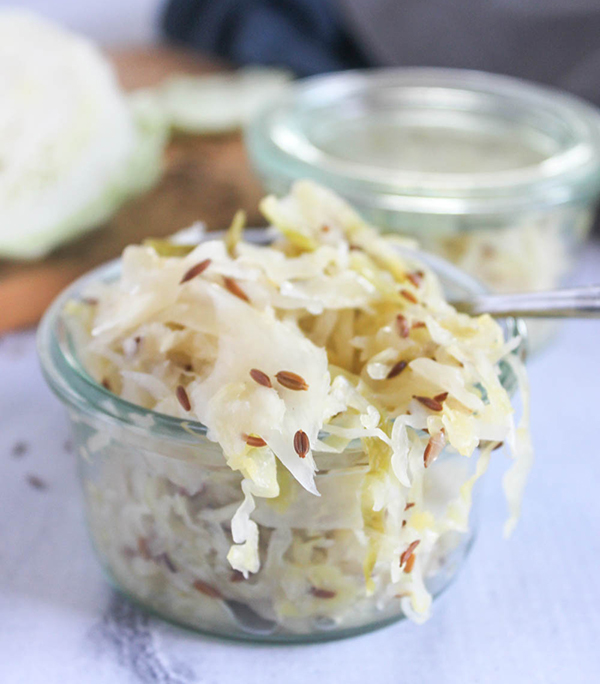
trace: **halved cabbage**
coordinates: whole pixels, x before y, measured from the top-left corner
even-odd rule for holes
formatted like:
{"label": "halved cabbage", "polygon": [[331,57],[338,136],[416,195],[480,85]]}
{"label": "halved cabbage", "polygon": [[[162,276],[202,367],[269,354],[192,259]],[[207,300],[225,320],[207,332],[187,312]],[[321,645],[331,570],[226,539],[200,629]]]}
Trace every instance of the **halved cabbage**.
{"label": "halved cabbage", "polygon": [[120,89],[108,61],[91,42],[31,13],[17,10],[1,10],[0,15],[0,166],[0,257],[30,259],[43,256],[58,244],[105,221],[126,198],[149,187],[160,175],[162,149],[166,140],[166,127],[160,113],[138,101],[129,102]]}

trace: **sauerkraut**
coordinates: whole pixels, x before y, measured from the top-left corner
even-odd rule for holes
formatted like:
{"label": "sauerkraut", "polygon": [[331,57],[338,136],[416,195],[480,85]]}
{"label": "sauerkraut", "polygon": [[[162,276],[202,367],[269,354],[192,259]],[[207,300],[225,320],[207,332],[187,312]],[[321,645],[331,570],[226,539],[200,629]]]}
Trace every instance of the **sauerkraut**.
{"label": "sauerkraut", "polygon": [[[446,223],[438,230],[431,230],[426,225],[416,232],[422,248],[435,253],[452,262],[497,292],[523,292],[548,290],[561,286],[572,272],[577,255],[592,226],[594,213],[588,206],[553,207],[535,212],[527,212],[511,219],[504,219],[505,223],[496,223],[491,227],[475,227],[473,218],[463,217],[448,218]],[[530,351],[537,350],[555,334],[558,324],[554,321],[538,320],[527,320],[529,347]],[[406,227],[405,234],[412,234],[410,228]]]}
{"label": "sauerkraut", "polygon": [[[228,620],[241,624],[251,614],[255,629],[294,633],[351,628],[405,614],[418,621],[428,618],[437,577],[451,572],[468,539],[472,489],[498,446],[505,444],[515,460],[505,482],[510,508],[509,529],[514,525],[531,459],[525,412],[518,426],[504,375],[509,373],[525,385],[524,369],[515,353],[520,339],[505,340],[501,327],[490,316],[470,317],[451,307],[434,272],[420,261],[410,242],[378,233],[336,195],[310,181],[298,181],[285,198],[265,197],[260,208],[271,225],[269,245],[244,240],[242,215],[238,215],[224,240],[206,235],[198,244],[186,244],[190,236],[129,247],[123,253],[120,278],[90,284],[83,300],[69,305],[79,358],[96,381],[126,401],[148,409],[145,442],[135,447],[106,428],[96,426],[83,449],[86,462],[94,463],[95,475],[88,482],[87,495],[91,533],[113,576],[131,594],[181,622],[209,629]],[[185,426],[202,424],[207,430],[196,449],[149,447],[155,413],[173,415]]]}

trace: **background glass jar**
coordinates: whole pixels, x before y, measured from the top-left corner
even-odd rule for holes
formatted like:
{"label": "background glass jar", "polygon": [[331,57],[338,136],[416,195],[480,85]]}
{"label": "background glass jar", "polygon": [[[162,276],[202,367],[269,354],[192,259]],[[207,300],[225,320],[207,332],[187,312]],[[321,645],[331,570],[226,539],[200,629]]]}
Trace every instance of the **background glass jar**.
{"label": "background glass jar", "polygon": [[[73,427],[90,536],[102,564],[114,585],[141,605],[170,620],[198,630],[233,638],[274,641],[324,640],[352,635],[396,621],[411,611],[410,602],[390,579],[389,563],[375,563],[371,575],[374,584],[368,589],[364,574],[369,535],[360,504],[360,494],[369,466],[359,441],[351,443],[342,454],[314,454],[319,468],[316,480],[320,498],[307,493],[283,470],[285,500],[260,500],[252,516],[260,528],[261,570],[247,579],[232,570],[226,558],[231,542],[231,519],[242,500],[241,476],[227,467],[219,445],[207,439],[203,425],[160,414],[124,401],[94,381],[82,366],[68,314],[69,302],[79,299],[90,281],[116,278],[121,264],[112,262],[75,283],[52,305],[40,325],[38,341],[43,371],[48,382],[66,406]],[[424,509],[408,509],[404,515],[442,514],[451,501],[460,500],[459,487],[475,468],[476,458],[467,459],[447,450],[426,470]],[[475,524],[472,514],[462,527],[441,534],[427,553],[419,553],[428,590],[435,596],[448,584],[462,563],[472,541]],[[464,297],[483,289],[472,279],[438,258],[422,257],[437,271],[449,296]],[[510,320],[505,327],[509,338],[524,334],[520,323]],[[512,390],[515,380],[507,363],[501,377],[504,386]],[[522,354],[525,343],[523,339],[513,353]]]}
{"label": "background glass jar", "polygon": [[[382,229],[417,237],[421,247],[445,257],[497,291],[543,290],[561,285],[573,270],[575,259],[592,225],[600,191],[600,116],[593,106],[555,90],[497,75],[449,69],[408,68],[346,72],[302,80],[254,120],[246,135],[250,157],[268,191],[284,194],[294,179],[308,177],[327,185],[350,201],[369,221]],[[530,344],[536,348],[554,324],[536,321],[530,328]]]}

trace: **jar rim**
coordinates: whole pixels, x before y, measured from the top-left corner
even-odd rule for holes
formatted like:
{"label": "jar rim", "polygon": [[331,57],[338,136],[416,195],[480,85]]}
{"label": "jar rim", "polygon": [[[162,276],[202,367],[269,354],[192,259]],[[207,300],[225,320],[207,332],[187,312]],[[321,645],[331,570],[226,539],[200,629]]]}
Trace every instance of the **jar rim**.
{"label": "jar rim", "polygon": [[[350,198],[360,198],[359,204],[396,211],[445,214],[493,214],[519,211],[536,205],[561,204],[595,197],[600,191],[600,113],[594,106],[559,90],[506,76],[469,70],[409,67],[357,70],[316,76],[301,80],[260,112],[246,129],[246,141],[254,165],[263,177],[283,179],[288,182],[300,177],[311,177]],[[489,127],[497,118],[510,123],[521,121],[534,131],[556,140],[557,149],[538,162],[516,168],[485,172],[447,173],[396,169],[379,164],[353,160],[329,150],[314,132],[317,120],[322,129],[324,120],[332,131],[336,122],[362,116],[365,111],[407,113],[412,109],[421,112],[475,117]]]}
{"label": "jar rim", "polygon": [[[142,432],[152,431],[153,436],[186,443],[197,443],[198,437],[206,437],[207,429],[200,421],[183,419],[146,408],[115,395],[95,380],[86,370],[77,355],[74,343],[65,320],[65,307],[71,301],[79,299],[87,286],[92,282],[100,280],[109,281],[118,277],[122,259],[118,258],[101,265],[76,280],[57,297],[47,310],[40,323],[37,334],[37,348],[43,374],[50,387],[63,403],[70,407],[98,414],[125,427]],[[420,260],[435,271],[445,288],[452,287],[462,295],[488,293],[487,288],[474,278],[442,258],[417,250],[407,250],[407,254]],[[520,319],[506,319],[505,331],[507,339],[520,338],[520,342],[511,354],[525,354],[527,349],[527,333],[525,323]],[[264,228],[254,229],[245,230],[250,241],[264,244],[270,240],[269,230]],[[515,380],[508,367],[501,383],[510,391],[514,390]],[[207,234],[208,239],[225,235],[223,231],[214,231]]]}

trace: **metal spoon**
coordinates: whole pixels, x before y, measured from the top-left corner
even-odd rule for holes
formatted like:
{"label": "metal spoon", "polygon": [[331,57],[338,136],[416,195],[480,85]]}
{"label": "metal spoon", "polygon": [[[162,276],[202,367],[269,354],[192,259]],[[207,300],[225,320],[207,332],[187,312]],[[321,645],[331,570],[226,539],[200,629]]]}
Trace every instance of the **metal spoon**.
{"label": "metal spoon", "polygon": [[600,285],[591,285],[567,289],[538,292],[479,295],[467,300],[451,302],[457,310],[473,315],[487,313],[495,317],[576,318],[600,318]]}

